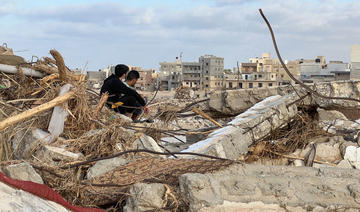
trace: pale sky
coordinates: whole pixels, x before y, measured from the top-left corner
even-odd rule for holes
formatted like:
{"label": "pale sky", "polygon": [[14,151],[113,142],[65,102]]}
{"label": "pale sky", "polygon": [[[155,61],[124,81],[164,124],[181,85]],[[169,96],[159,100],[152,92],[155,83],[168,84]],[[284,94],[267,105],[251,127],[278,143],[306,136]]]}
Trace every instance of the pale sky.
{"label": "pale sky", "polygon": [[261,56],[261,52],[269,52],[275,57],[269,32],[258,11],[261,7],[273,27],[283,59],[291,60],[300,58],[311,59],[319,55],[325,56],[327,60],[341,60],[349,62],[351,44],[360,44],[360,1],[356,0],[117,0],[101,1],[97,0],[0,0],[0,45],[5,42],[19,55],[30,61],[32,55],[49,57],[49,50],[55,48],[63,55],[67,65],[72,68],[83,68],[87,62],[89,70],[98,70],[112,64],[122,63],[145,68],[159,68],[159,62],[172,61],[183,51],[183,61],[194,61],[206,53],[225,58],[225,68],[235,67],[237,62],[247,62],[250,57]]}

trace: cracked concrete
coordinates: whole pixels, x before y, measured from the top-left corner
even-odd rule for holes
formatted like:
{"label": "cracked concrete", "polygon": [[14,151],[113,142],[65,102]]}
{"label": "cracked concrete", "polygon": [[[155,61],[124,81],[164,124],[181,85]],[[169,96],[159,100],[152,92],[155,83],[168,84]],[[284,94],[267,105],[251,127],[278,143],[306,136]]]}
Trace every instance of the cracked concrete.
{"label": "cracked concrete", "polygon": [[231,211],[249,208],[253,211],[260,211],[268,208],[277,211],[292,211],[296,208],[299,211],[317,210],[318,211],[327,211],[331,210],[342,211],[349,209],[356,211],[360,209],[360,181],[358,178],[360,171],[335,168],[288,167],[282,166],[271,166],[235,164],[224,170],[209,174],[185,174],[179,177],[180,187],[183,196],[190,204],[190,211]]}

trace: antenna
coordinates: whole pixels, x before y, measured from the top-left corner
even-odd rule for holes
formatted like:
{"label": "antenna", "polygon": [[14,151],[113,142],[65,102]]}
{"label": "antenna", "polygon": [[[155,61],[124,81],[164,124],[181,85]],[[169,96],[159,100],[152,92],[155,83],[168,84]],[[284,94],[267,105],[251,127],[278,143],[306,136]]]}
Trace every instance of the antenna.
{"label": "antenna", "polygon": [[180,60],[182,63],[182,60],[183,52],[180,52]]}

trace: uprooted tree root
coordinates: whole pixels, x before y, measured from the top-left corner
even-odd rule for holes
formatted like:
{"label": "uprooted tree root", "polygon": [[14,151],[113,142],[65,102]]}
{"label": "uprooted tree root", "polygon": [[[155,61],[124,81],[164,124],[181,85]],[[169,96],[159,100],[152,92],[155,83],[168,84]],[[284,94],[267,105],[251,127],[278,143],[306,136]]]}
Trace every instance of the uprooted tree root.
{"label": "uprooted tree root", "polygon": [[310,140],[316,137],[330,135],[319,127],[318,121],[313,117],[315,116],[309,113],[314,113],[311,111],[302,111],[297,114],[286,126],[279,128],[273,131],[269,136],[252,146],[246,158],[246,162],[253,162],[259,160],[270,160],[283,158],[287,155],[294,152],[295,150],[304,148],[308,145]]}

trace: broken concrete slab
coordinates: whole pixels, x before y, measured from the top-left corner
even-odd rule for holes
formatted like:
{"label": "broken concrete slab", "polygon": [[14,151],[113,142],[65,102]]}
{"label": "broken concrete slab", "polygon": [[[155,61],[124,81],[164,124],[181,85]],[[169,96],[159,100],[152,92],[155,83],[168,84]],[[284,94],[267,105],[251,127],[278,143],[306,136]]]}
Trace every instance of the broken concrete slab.
{"label": "broken concrete slab", "polygon": [[319,122],[322,122],[327,121],[325,122],[330,122],[334,121],[338,119],[339,120],[348,120],[344,114],[338,111],[334,110],[326,110],[319,108],[317,110],[319,117]]}
{"label": "broken concrete slab", "polygon": [[256,104],[245,112],[239,115],[233,120],[227,126],[217,130],[210,134],[207,139],[198,142],[192,145],[183,152],[192,152],[205,154],[230,159],[236,159],[241,155],[248,153],[248,148],[253,142],[266,136],[273,130],[281,126],[286,123],[297,114],[297,105],[291,104],[294,100],[294,95],[280,96],[275,96],[269,97]]}
{"label": "broken concrete slab", "polygon": [[87,179],[90,179],[104,174],[125,164],[129,161],[125,159],[120,157],[115,157],[117,158],[113,158],[104,160],[97,161],[91,168],[89,168],[87,175]]}
{"label": "broken concrete slab", "polygon": [[209,107],[214,110],[222,113],[227,114],[235,115],[243,112],[255,104],[270,96],[278,95],[277,88],[259,88],[257,89],[248,89],[234,90],[218,91],[210,96]]}
{"label": "broken concrete slab", "polygon": [[345,152],[344,160],[348,160],[352,166],[353,166],[357,169],[360,169],[360,147],[350,146],[349,145],[346,149],[346,154]]}
{"label": "broken concrete slab", "polygon": [[14,155],[16,159],[31,159],[31,156],[35,148],[40,142],[49,143],[51,138],[50,134],[40,129],[36,128],[32,128],[27,130],[23,130],[17,133],[14,137],[11,142]]}
{"label": "broken concrete slab", "polygon": [[57,165],[58,162],[63,161],[73,161],[81,159],[84,155],[80,153],[75,153],[68,151],[63,148],[50,146],[48,145],[44,145],[35,153],[35,157],[43,162],[49,163],[49,164],[53,165]]}
{"label": "broken concrete slab", "polygon": [[10,165],[7,166],[2,169],[4,173],[5,174],[9,177],[14,179],[27,181],[31,181],[36,183],[43,184],[43,181],[41,177],[29,163],[25,162],[24,162],[22,163],[21,163]]}
{"label": "broken concrete slab", "polygon": [[141,183],[137,183],[132,186],[129,191],[129,196],[123,209],[124,212],[130,212],[149,211],[153,211],[160,210],[165,207],[166,203],[165,196],[166,188],[164,184],[155,183],[151,184]]}
{"label": "broken concrete slab", "polygon": [[[295,88],[300,96],[304,96],[308,94],[308,91],[303,88],[299,85],[295,85],[293,86],[284,86],[269,88],[247,89],[243,89],[220,91],[216,92],[210,96],[209,107],[213,110],[224,114],[235,115],[243,112],[256,103],[261,101],[269,96],[280,95],[282,96],[294,93]],[[360,81],[355,81],[350,81],[317,82],[308,86],[316,91],[326,96],[335,97],[349,97],[359,99],[360,97]],[[322,108],[332,108],[336,107],[355,108],[360,108],[360,102],[348,101],[321,98],[313,95],[312,98],[307,97],[301,101],[306,105],[318,105]]]}
{"label": "broken concrete slab", "polygon": [[[135,140],[132,146],[133,149],[145,149],[158,152],[164,152],[153,138],[144,134],[139,137],[139,138]],[[158,155],[156,156],[163,157],[167,157],[163,155]]]}
{"label": "broken concrete slab", "polygon": [[58,204],[54,202],[45,200],[37,196],[31,194],[22,190],[15,189],[1,182],[0,183],[0,200],[1,198],[0,205],[1,211],[14,211],[18,212],[25,211],[49,211],[68,212],[69,210]]}
{"label": "broken concrete slab", "polygon": [[[360,195],[360,184],[358,180],[359,170],[350,170],[334,168],[288,167],[290,166],[268,166],[235,164],[226,169],[210,174],[185,174],[179,177],[180,188],[182,196],[189,204],[190,211],[198,211],[204,208],[210,208],[216,211],[221,211],[225,204],[232,204],[237,206],[241,203],[249,203],[259,201],[266,205],[271,204],[279,205],[287,211],[294,208],[305,210],[309,208],[313,209],[319,206],[326,210],[333,209],[356,209],[360,207],[360,204],[355,197]],[[234,210],[239,208],[235,207]]]}

